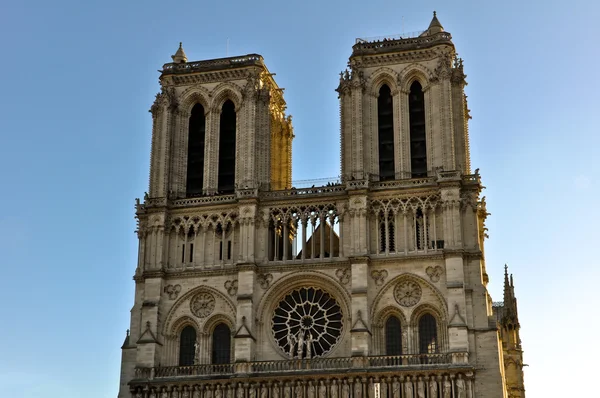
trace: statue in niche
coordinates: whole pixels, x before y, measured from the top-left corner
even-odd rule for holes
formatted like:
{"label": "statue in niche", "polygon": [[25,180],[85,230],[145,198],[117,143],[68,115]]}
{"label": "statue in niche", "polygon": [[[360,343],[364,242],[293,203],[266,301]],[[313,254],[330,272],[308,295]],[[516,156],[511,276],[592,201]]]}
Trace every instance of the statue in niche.
{"label": "statue in niche", "polygon": [[214,398],[222,398],[222,394],[223,396],[221,389],[220,390],[220,385],[217,385],[216,389],[214,393]]}
{"label": "statue in niche", "polygon": [[231,385],[229,385],[226,392],[226,398],[234,398],[234,387]]}
{"label": "statue in niche", "polygon": [[295,397],[298,398],[303,398],[303,387],[301,383],[299,382],[297,382],[295,388]]}
{"label": "statue in niche", "polygon": [[168,398],[168,394],[167,390],[163,388],[162,392],[161,393],[161,398]]}
{"label": "statue in niche", "polygon": [[256,398],[256,389],[254,385],[252,385],[249,389],[249,398]]}
{"label": "statue in niche", "polygon": [[331,391],[330,397],[333,398],[338,398],[338,388],[337,381],[334,379],[330,387],[330,393]]}
{"label": "statue in niche", "polygon": [[278,383],[274,383],[272,386],[272,398],[279,398],[280,396],[280,387]]}
{"label": "statue in niche", "polygon": [[344,397],[345,398],[350,396],[350,393],[349,386],[346,379],[344,379],[342,386],[342,397]]}
{"label": "statue in niche", "polygon": [[212,398],[213,396],[213,391],[211,387],[207,385],[206,390],[204,397],[207,398]]}
{"label": "statue in niche", "polygon": [[457,379],[456,380],[456,384],[457,398],[466,398],[466,389],[465,382],[461,375],[459,374]]}
{"label": "statue in niche", "polygon": [[362,396],[362,381],[361,383],[360,379],[356,379],[354,385],[354,398],[361,398]]}
{"label": "statue in niche", "polygon": [[422,379],[423,378],[419,376],[417,383],[417,397],[420,398],[425,398],[425,384]]}
{"label": "statue in niche", "polygon": [[405,397],[408,398],[413,398],[413,385],[411,380],[408,376],[404,384],[405,390]]}
{"label": "statue in niche", "polygon": [[430,379],[429,384],[429,390],[430,396],[435,397],[439,396],[438,395],[438,386],[437,381],[436,381],[434,376],[433,375]]}
{"label": "statue in niche", "polygon": [[307,398],[315,398],[315,386],[314,386],[312,381],[309,381],[309,384],[307,390]]}
{"label": "statue in niche", "polygon": [[284,387],[284,398],[291,398],[291,394],[290,389],[292,388],[289,384],[285,386]]}
{"label": "statue in niche", "polygon": [[400,391],[401,385],[397,378],[395,378],[393,383],[392,386],[392,394],[393,398],[400,398]]}
{"label": "statue in niche", "polygon": [[260,395],[261,398],[267,398],[268,394],[267,386],[263,384],[261,388]]}
{"label": "statue in niche", "polygon": [[452,386],[450,381],[447,376],[446,376],[443,383],[443,397],[446,398],[451,398],[452,394]]}
{"label": "statue in niche", "polygon": [[327,388],[323,380],[321,380],[320,383],[318,391],[318,394],[319,398],[322,397],[326,397],[327,395]]}
{"label": "statue in niche", "polygon": [[238,387],[236,392],[237,398],[244,398],[244,389],[242,383],[238,383]]}

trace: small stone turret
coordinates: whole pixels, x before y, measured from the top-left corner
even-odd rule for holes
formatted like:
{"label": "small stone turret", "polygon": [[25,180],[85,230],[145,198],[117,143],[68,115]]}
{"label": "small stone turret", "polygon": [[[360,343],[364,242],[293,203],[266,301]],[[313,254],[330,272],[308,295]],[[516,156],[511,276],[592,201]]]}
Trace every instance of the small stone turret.
{"label": "small stone turret", "polygon": [[427,35],[432,35],[437,33],[444,32],[444,28],[443,27],[439,21],[436,14],[436,11],[433,12],[433,17],[427,30]]}
{"label": "small stone turret", "polygon": [[175,54],[171,56],[172,59],[174,63],[186,63],[188,59],[182,47],[182,42],[179,42],[179,47]]}

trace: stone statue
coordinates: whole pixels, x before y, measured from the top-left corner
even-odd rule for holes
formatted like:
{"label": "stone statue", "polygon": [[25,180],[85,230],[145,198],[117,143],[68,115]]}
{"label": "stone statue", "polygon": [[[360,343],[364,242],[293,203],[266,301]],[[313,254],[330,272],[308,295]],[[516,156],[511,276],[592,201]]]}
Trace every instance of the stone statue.
{"label": "stone statue", "polygon": [[293,359],[294,357],[294,349],[296,342],[296,338],[294,335],[290,334],[287,335],[287,340],[289,347],[289,353],[290,359]]}
{"label": "stone statue", "polygon": [[350,397],[349,385],[348,385],[346,380],[344,380],[342,386],[342,397],[347,398],[345,397]]}
{"label": "stone statue", "polygon": [[323,380],[321,380],[320,383],[318,390],[318,396],[321,397],[326,397],[327,395],[327,388],[325,385]]}
{"label": "stone statue", "polygon": [[278,383],[274,383],[272,386],[272,389],[271,398],[279,398],[280,396],[280,387]]}
{"label": "stone statue", "polygon": [[392,394],[393,398],[400,398],[400,390],[401,386],[400,383],[396,377],[392,385]]}
{"label": "stone statue", "polygon": [[355,383],[354,384],[354,398],[361,398],[362,396],[362,382],[359,380],[361,379],[356,379]]}
{"label": "stone statue", "polygon": [[302,331],[300,331],[297,339],[298,345],[297,351],[298,359],[302,359],[303,354],[304,338]]}
{"label": "stone statue", "polygon": [[417,387],[417,397],[420,398],[425,398],[425,384],[422,379],[421,377],[418,378]]}
{"label": "stone statue", "polygon": [[252,385],[251,387],[250,385],[249,392],[249,398],[256,398],[256,389],[254,385]]}
{"label": "stone statue", "polygon": [[217,385],[216,389],[214,393],[214,398],[222,398],[223,394],[222,393],[222,389],[221,391],[220,385]]}
{"label": "stone statue", "polygon": [[408,376],[404,384],[405,390],[405,397],[408,398],[413,398],[413,386],[412,382]]}
{"label": "stone statue", "polygon": [[295,387],[295,397],[298,398],[303,398],[303,386],[298,382]]}
{"label": "stone statue", "polygon": [[430,396],[435,397],[439,396],[438,395],[438,385],[434,377],[431,377],[430,381],[429,382],[429,390]]}
{"label": "stone statue", "polygon": [[461,375],[458,375],[458,377],[456,380],[457,398],[466,398],[466,389],[465,382]]}
{"label": "stone statue", "polygon": [[260,395],[261,398],[267,398],[268,394],[268,390],[266,385],[263,384],[261,388]]}
{"label": "stone statue", "polygon": [[338,398],[338,387],[336,379],[335,381],[334,379],[330,387],[330,397],[333,398]]}
{"label": "stone statue", "polygon": [[236,393],[237,398],[244,398],[244,389],[242,383],[238,383],[238,385]]}
{"label": "stone statue", "polygon": [[199,361],[200,355],[200,345],[198,341],[195,341],[194,346],[195,350],[194,357],[194,363],[195,365],[199,364],[200,360]]}
{"label": "stone statue", "polygon": [[309,384],[307,390],[307,398],[315,398],[315,386],[314,386],[312,381],[309,381]]}
{"label": "stone statue", "polygon": [[452,394],[452,387],[451,383],[448,379],[447,377],[446,377],[443,384],[443,398],[451,398]]}
{"label": "stone statue", "polygon": [[311,359],[312,355],[312,347],[314,339],[313,338],[312,334],[309,331],[308,337],[306,343],[306,357],[307,359]]}
{"label": "stone statue", "polygon": [[291,397],[290,388],[292,387],[288,386],[284,386],[284,398],[289,398]]}

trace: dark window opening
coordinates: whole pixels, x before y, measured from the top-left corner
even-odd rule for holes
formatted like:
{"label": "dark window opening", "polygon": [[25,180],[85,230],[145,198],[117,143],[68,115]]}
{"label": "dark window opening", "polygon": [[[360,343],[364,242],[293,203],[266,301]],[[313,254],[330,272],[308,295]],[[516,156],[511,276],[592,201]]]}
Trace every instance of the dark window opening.
{"label": "dark window opening", "polygon": [[222,260],[223,258],[223,242],[221,242],[223,241],[219,242],[219,260]]}
{"label": "dark window opening", "polygon": [[437,324],[435,318],[429,314],[425,314],[420,318],[418,327],[419,329],[419,349],[420,354],[429,354],[438,352],[437,331]]}
{"label": "dark window opening", "polygon": [[231,258],[231,253],[232,243],[233,242],[229,241],[227,243],[227,259],[230,260]]}
{"label": "dark window opening", "polygon": [[185,263],[185,243],[182,244],[181,263]]}
{"label": "dark window opening", "polygon": [[416,80],[410,87],[409,100],[409,113],[410,135],[411,167],[411,174],[412,178],[427,177],[427,161],[426,140],[425,117],[425,112],[424,95],[421,84]]}
{"label": "dark window opening", "polygon": [[195,351],[196,333],[195,329],[191,326],[186,326],[181,332],[180,336],[179,347],[179,366],[187,366],[194,365]]}
{"label": "dark window opening", "polygon": [[394,316],[390,316],[386,322],[385,329],[386,355],[402,355],[402,340],[401,325],[399,319]]}
{"label": "dark window opening", "polygon": [[227,100],[223,105],[220,117],[219,150],[218,177],[218,193],[234,193],[235,175],[236,134],[236,114],[234,105],[232,101]]}
{"label": "dark window opening", "polygon": [[187,178],[186,187],[186,196],[194,196],[201,195],[203,187],[204,167],[205,132],[206,124],[204,108],[201,104],[196,104],[192,109],[189,121],[188,140]]}
{"label": "dark window opening", "polygon": [[390,89],[386,84],[380,88],[378,100],[378,131],[379,153],[379,177],[380,181],[387,180],[393,180],[395,177],[395,163],[394,142],[393,119],[393,100]]}
{"label": "dark window opening", "polygon": [[226,364],[230,363],[231,335],[229,327],[225,324],[221,323],[215,327],[212,337],[212,364]]}
{"label": "dark window opening", "polygon": [[189,261],[190,263],[193,262],[194,245],[195,244],[191,243],[189,245]]}

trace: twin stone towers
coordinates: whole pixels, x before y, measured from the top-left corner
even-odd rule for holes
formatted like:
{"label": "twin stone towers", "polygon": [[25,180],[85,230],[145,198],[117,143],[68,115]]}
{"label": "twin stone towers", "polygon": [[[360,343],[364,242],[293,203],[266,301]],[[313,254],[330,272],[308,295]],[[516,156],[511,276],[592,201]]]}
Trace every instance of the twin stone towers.
{"label": "twin stone towers", "polygon": [[488,291],[484,251],[486,209],[479,172],[471,172],[465,74],[450,37],[435,16],[428,29],[416,36],[355,41],[347,70],[340,74],[341,173],[338,181],[308,188],[291,184],[291,145],[294,133],[283,95],[259,54],[189,63],[181,46],[160,74],[161,90],[151,108],[153,124],[149,190],[142,201],[136,200],[139,244],[139,257],[134,278],[136,286],[130,328],[123,346],[119,397],[168,398],[390,397],[425,398],[524,397],[522,357],[514,286],[505,274],[505,303],[493,303]]}

